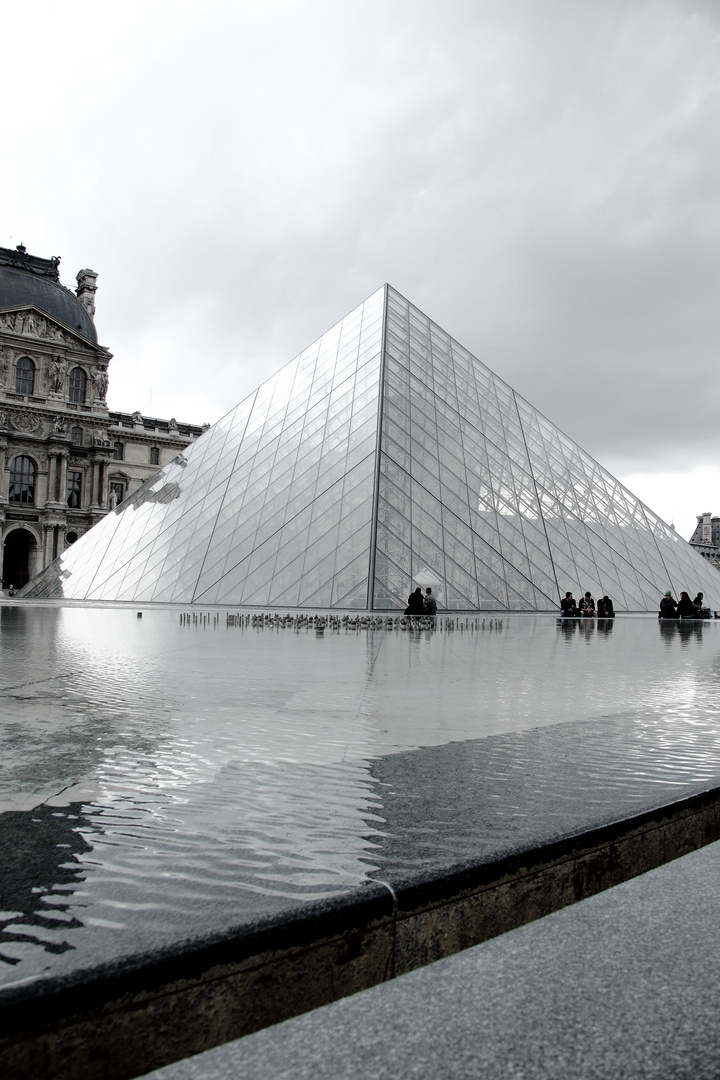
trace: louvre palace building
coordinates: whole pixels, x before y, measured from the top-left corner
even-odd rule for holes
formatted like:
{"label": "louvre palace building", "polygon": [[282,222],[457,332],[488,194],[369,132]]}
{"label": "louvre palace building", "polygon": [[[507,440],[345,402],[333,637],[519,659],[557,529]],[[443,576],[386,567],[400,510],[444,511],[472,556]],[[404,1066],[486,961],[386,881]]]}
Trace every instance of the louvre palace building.
{"label": "louvre palace building", "polygon": [[15,250],[0,248],[0,538],[2,545],[2,588],[23,586],[202,433],[203,427],[146,417],[139,413],[109,412],[106,400],[111,353],[98,343],[94,321],[97,274],[89,269],[79,271],[75,293],[59,282],[59,258],[44,259],[32,255],[21,245]]}

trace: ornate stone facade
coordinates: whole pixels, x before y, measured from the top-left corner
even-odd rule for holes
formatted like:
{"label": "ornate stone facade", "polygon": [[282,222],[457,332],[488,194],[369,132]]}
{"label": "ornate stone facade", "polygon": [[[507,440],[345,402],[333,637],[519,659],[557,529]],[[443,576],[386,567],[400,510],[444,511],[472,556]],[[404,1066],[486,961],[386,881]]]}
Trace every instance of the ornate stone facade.
{"label": "ornate stone facade", "polygon": [[110,413],[107,406],[108,366],[113,354],[98,344],[93,321],[97,273],[83,269],[77,276],[77,295],[59,283],[59,258],[42,259],[29,255],[22,246],[14,251],[0,248],[0,531],[3,588],[22,586],[109,511],[196,438],[204,430],[199,426],[152,419],[139,414]]}
{"label": "ornate stone facade", "polygon": [[689,542],[695,549],[717,569],[720,570],[720,517],[713,516],[708,512],[697,516],[697,526]]}

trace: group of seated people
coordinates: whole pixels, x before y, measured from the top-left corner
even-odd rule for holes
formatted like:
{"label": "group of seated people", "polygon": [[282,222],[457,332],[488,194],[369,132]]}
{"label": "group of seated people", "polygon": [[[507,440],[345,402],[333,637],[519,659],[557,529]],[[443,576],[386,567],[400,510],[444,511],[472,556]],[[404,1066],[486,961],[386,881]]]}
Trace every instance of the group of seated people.
{"label": "group of seated people", "polygon": [[667,590],[660,602],[659,619],[711,619],[711,610],[704,606],[703,592],[699,592],[693,601],[689,598],[689,594],[685,591],[680,592],[680,601],[675,601],[670,590]]}
{"label": "group of seated people", "polygon": [[587,591],[577,604],[571,592],[567,592],[565,596],[561,601],[561,616],[566,617],[592,617],[596,615],[600,618],[614,618],[615,614],[612,600],[606,595],[597,601],[597,607],[590,591]]}
{"label": "group of seated people", "polygon": [[[661,599],[658,619],[708,619],[712,617],[710,609],[704,606],[703,592],[699,592],[693,601],[687,592],[681,592],[679,601],[675,602],[669,589]],[[615,614],[612,601],[606,594],[596,603],[588,590],[577,604],[571,592],[567,592],[561,603],[561,616],[566,617],[583,617],[614,618]]]}
{"label": "group of seated people", "polygon": [[[703,592],[699,592],[693,601],[686,591],[681,592],[679,601],[675,602],[669,589],[660,601],[659,619],[708,619],[712,617],[710,609],[704,606]],[[616,618],[612,600],[606,595],[597,601],[597,606],[590,591],[586,591],[577,604],[571,591],[566,593],[560,604],[562,617],[581,617]],[[431,588],[426,588],[424,597],[420,587],[416,587],[414,591],[408,598],[408,605],[403,614],[418,618],[424,616],[433,618],[437,612],[437,604]]]}
{"label": "group of seated people", "polygon": [[426,617],[433,618],[437,615],[437,602],[435,597],[432,592],[432,588],[427,587],[423,596],[422,588],[418,586],[408,598],[408,605],[404,611],[404,615],[416,618]]}

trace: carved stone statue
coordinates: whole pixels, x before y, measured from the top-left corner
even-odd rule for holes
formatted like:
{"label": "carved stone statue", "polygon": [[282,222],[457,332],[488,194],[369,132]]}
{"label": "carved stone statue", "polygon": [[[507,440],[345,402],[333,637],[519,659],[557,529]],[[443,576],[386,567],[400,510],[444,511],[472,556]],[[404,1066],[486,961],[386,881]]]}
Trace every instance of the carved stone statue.
{"label": "carved stone statue", "polygon": [[99,369],[92,373],[92,377],[95,390],[95,401],[104,401],[108,385],[108,379],[107,372],[103,369]]}
{"label": "carved stone statue", "polygon": [[8,415],[6,411],[0,408],[0,427],[8,427]]}
{"label": "carved stone statue", "polygon": [[50,370],[50,388],[52,392],[58,393],[62,393],[64,389],[67,364],[63,357],[58,356],[51,359]]}
{"label": "carved stone statue", "polygon": [[53,429],[53,433],[59,435],[66,435],[66,425],[64,419],[58,415],[54,422]]}
{"label": "carved stone statue", "polygon": [[114,511],[117,506],[117,496],[116,491],[112,490],[109,497],[109,505],[110,509]]}
{"label": "carved stone statue", "polygon": [[142,415],[140,411],[135,411],[132,415],[132,419],[135,424],[143,425],[143,419]]}

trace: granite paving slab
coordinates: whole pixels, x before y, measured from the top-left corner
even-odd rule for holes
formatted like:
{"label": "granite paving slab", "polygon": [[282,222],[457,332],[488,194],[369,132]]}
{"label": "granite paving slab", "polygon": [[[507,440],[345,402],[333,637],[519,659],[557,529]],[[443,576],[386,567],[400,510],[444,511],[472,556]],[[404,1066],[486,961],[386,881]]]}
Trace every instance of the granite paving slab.
{"label": "granite paving slab", "polygon": [[616,1080],[709,1080],[720,1076],[720,844],[716,843],[547,917],[372,989],[149,1074],[146,1080],[323,1080],[438,1080],[509,1080]]}

